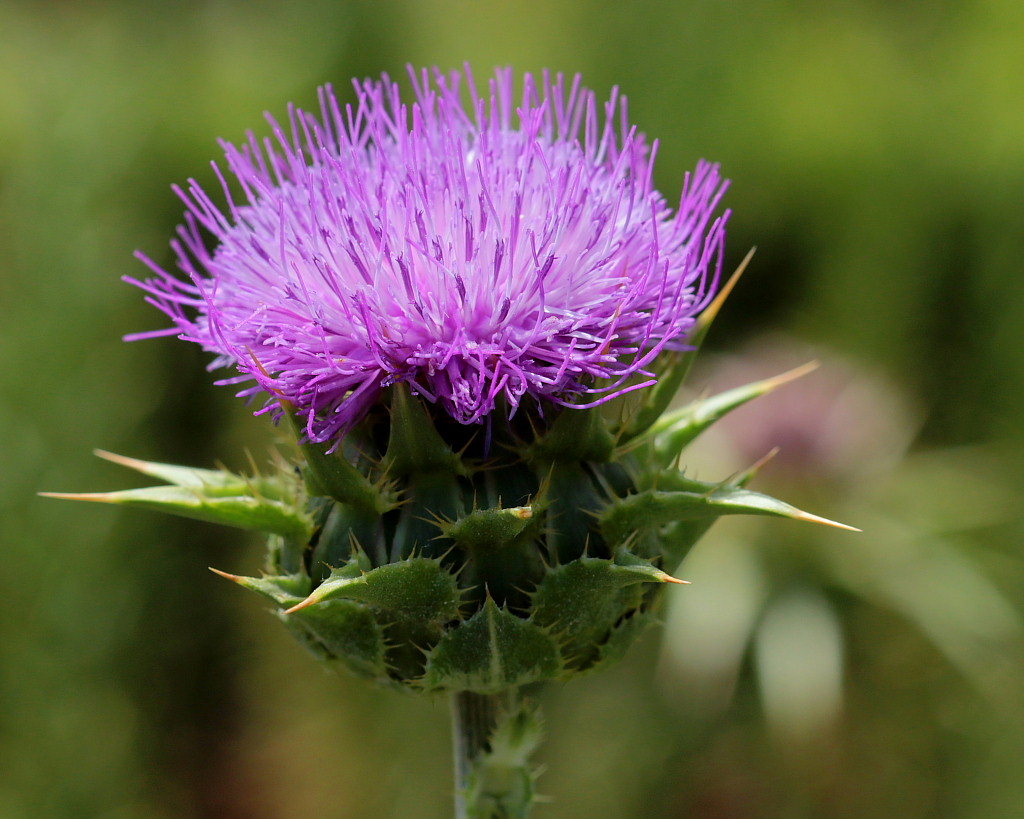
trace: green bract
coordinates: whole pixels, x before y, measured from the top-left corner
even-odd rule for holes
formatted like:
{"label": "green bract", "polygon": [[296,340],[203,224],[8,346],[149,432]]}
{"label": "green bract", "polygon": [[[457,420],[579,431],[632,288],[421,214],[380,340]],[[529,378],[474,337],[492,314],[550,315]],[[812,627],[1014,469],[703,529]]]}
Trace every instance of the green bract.
{"label": "green bract", "polygon": [[[530,755],[540,739],[538,711],[518,694],[525,687],[590,671],[619,659],[655,617],[665,583],[684,583],[669,574],[720,516],[739,514],[766,515],[842,526],[746,488],[761,463],[718,484],[693,480],[679,468],[683,449],[724,414],[814,368],[807,366],[674,409],[669,407],[696,351],[662,356],[657,385],[644,391],[641,403],[625,399],[588,409],[542,405],[497,408],[482,425],[463,425],[413,393],[406,383],[395,384],[335,446],[308,441],[293,406],[279,399],[298,443],[297,463],[279,462],[269,476],[246,477],[221,470],[195,469],[98,454],[167,483],[137,490],[65,497],[147,508],[263,532],[268,534],[266,569],[262,577],[242,577],[214,571],[263,597],[295,637],[325,663],[402,690],[452,693],[457,780],[456,805],[459,819],[525,819],[536,798]],[[730,289],[731,281],[699,318],[690,340],[697,347]]]}
{"label": "green bract", "polygon": [[[106,456],[171,484],[129,491],[70,497],[149,508],[269,533],[266,575],[256,578],[223,575],[267,599],[286,626],[320,659],[382,683],[411,690],[497,693],[548,680],[565,679],[620,657],[634,637],[650,622],[664,583],[681,583],[670,574],[701,535],[722,515],[755,514],[831,523],[744,487],[751,473],[715,485],[688,479],[677,466],[682,448],[723,414],[801,374],[796,371],[659,415],[651,409],[661,399],[656,391],[623,422],[611,421],[608,409],[563,409],[548,418],[522,411],[513,419],[493,417],[489,430],[459,425],[443,417],[401,385],[331,453],[324,445],[302,443],[299,470],[284,464],[273,477],[246,478],[223,471],[190,469]],[[687,367],[689,355],[682,355],[669,366]]]}

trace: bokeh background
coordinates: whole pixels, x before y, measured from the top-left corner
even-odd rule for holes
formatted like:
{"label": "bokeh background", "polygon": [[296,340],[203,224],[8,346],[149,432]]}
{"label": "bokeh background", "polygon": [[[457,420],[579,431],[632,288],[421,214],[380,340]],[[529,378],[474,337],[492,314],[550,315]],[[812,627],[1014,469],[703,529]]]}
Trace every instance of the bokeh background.
{"label": "bokeh background", "polygon": [[407,698],[322,672],[250,597],[205,570],[259,571],[259,551],[248,538],[212,526],[35,498],[35,491],[126,489],[135,479],[90,455],[91,448],[198,465],[263,461],[277,434],[209,380],[202,352],[171,340],[123,345],[122,333],[160,326],[161,317],[117,277],[142,270],[129,256],[138,247],[162,261],[181,208],[167,186],[190,176],[211,183],[216,137],[236,138],[290,101],[311,105],[318,83],[404,70],[404,64],[579,71],[600,94],[616,83],[630,96],[632,119],[662,143],[657,182],[671,199],[699,156],[719,160],[733,181],[729,263],[757,244],[759,253],[708,341],[712,352],[694,388],[730,386],[739,375],[766,376],[813,355],[824,364],[786,399],[770,397],[706,444],[692,466],[704,477],[727,474],[759,447],[784,446],[756,485],[864,527],[863,536],[814,531],[791,522],[720,524],[679,570],[696,584],[676,591],[664,631],[648,636],[614,671],[551,689],[544,703],[550,729],[540,817],[599,817],[1003,819],[1024,815],[1024,662],[1021,462],[1024,389],[1024,5],[1019,0],[536,2],[182,0],[176,3],[0,0],[0,652],[0,818],[227,819],[446,817],[450,791],[446,702]]}

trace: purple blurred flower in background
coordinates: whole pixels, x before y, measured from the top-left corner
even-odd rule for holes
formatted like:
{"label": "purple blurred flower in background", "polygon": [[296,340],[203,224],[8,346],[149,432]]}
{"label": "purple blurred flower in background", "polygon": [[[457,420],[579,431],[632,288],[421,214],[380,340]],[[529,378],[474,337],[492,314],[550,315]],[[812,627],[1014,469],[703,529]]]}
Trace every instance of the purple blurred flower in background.
{"label": "purple blurred flower in background", "polygon": [[223,145],[232,182],[217,168],[227,207],[219,207],[194,180],[178,192],[189,209],[173,247],[181,277],[138,255],[157,275],[145,281],[133,280],[175,325],[132,338],[177,334],[217,354],[213,367],[234,367],[238,372],[218,383],[246,385],[240,395],[269,394],[262,412],[279,412],[279,397],[298,408],[312,441],[334,440],[360,419],[386,386],[401,380],[463,424],[481,421],[503,398],[512,413],[527,395],[566,406],[586,407],[655,382],[649,365],[662,349],[682,347],[696,317],[713,295],[721,267],[727,213],[714,217],[726,185],[714,165],[702,162],[686,179],[675,209],[651,185],[656,150],[628,122],[625,101],[616,90],[602,107],[576,76],[568,86],[562,76],[524,77],[522,95],[516,98],[511,70],[499,70],[483,92],[466,72],[411,74],[416,100],[407,106],[391,79],[356,83],[356,103],[341,107],[329,86],[321,90],[319,117],[292,107],[286,127],[271,120],[274,138]]}
{"label": "purple blurred flower in background", "polygon": [[918,427],[917,411],[898,386],[859,362],[847,359],[832,351],[781,336],[769,335],[755,338],[736,353],[705,361],[696,381],[707,380],[718,392],[818,358],[826,364],[820,370],[760,400],[755,414],[746,406],[723,418],[711,432],[712,440],[703,448],[719,461],[733,456],[731,463],[714,463],[713,469],[741,469],[773,450],[778,451],[761,478],[783,484],[790,493],[798,488],[835,491],[888,472],[904,457]]}

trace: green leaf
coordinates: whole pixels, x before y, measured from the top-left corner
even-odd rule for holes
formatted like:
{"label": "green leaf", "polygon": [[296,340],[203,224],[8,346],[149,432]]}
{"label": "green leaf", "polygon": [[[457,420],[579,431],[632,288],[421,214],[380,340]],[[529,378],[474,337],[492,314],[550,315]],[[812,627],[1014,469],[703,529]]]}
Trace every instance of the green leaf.
{"label": "green leaf", "polygon": [[258,578],[230,574],[211,567],[212,572],[258,594],[282,607],[290,607],[301,601],[309,594],[311,583],[310,578],[304,574],[298,574],[274,576],[266,576]]}
{"label": "green leaf", "polygon": [[562,669],[559,651],[553,639],[538,626],[498,607],[493,600],[488,600],[482,609],[472,617],[447,632],[429,653],[422,683],[427,690],[443,689],[491,694],[558,676]]}
{"label": "green leaf", "polygon": [[650,434],[656,435],[655,457],[658,467],[667,467],[676,460],[684,448],[708,428],[728,413],[754,399],[769,393],[817,368],[817,362],[810,362],[785,373],[735,388],[714,396],[697,400],[678,410],[662,417],[650,430]]}
{"label": "green leaf", "polygon": [[460,458],[440,435],[420,399],[411,395],[407,384],[396,384],[391,391],[391,411],[390,434],[387,451],[384,457],[385,470],[391,477],[406,477],[410,475],[440,472],[464,476],[469,473]]}
{"label": "green leaf", "polygon": [[530,506],[477,510],[467,514],[453,522],[442,521],[438,524],[446,538],[451,538],[467,557],[459,576],[460,583],[466,590],[466,601],[473,604],[482,604],[489,595],[500,605],[524,606],[528,602],[523,589],[532,587],[543,576],[544,568],[542,552],[535,541],[539,522],[537,512],[542,508],[540,503]]}
{"label": "green leaf", "polygon": [[377,537],[380,521],[379,517],[353,508],[349,505],[332,502],[330,510],[318,536],[312,557],[311,570],[318,580],[326,579],[326,575],[332,570],[348,562],[354,555],[364,561],[363,568],[367,570],[371,568],[363,547],[372,547],[376,545]]}
{"label": "green leaf", "polygon": [[669,525],[660,536],[660,545],[664,564],[668,567],[676,567],[680,565],[692,549],[714,524],[717,518],[711,517],[701,520],[682,520]]}
{"label": "green leaf", "polygon": [[338,661],[360,676],[381,679],[387,677],[386,644],[383,629],[367,606],[355,601],[336,599],[289,614],[281,613],[280,617],[289,628],[317,657],[329,661]]}
{"label": "green leaf", "polygon": [[563,563],[580,558],[588,543],[597,548],[600,534],[594,530],[595,515],[602,509],[605,501],[598,492],[589,474],[582,464],[575,462],[557,462],[547,471],[542,484],[547,509],[545,517],[546,530],[545,537],[547,547],[552,559]]}
{"label": "green leaf", "polygon": [[476,510],[466,514],[451,523],[441,522],[440,527],[444,535],[454,540],[461,547],[472,552],[482,552],[497,551],[513,543],[536,523],[535,512],[533,506],[510,507]]}
{"label": "green leaf", "polygon": [[154,510],[189,518],[246,529],[281,535],[285,537],[310,538],[313,527],[312,521],[304,511],[276,500],[246,496],[207,497],[194,489],[181,486],[160,486],[105,493],[40,493],[48,497],[104,503]]}
{"label": "green leaf", "polygon": [[745,488],[768,462],[777,455],[780,450],[776,447],[749,467],[718,483],[710,483],[690,478],[681,470],[673,468],[649,472],[638,479],[636,485],[637,490],[658,489],[694,492],[698,494],[706,494],[717,490],[729,488],[734,489]]}
{"label": "green leaf", "polygon": [[642,584],[653,582],[679,582],[651,564],[623,550],[612,560],[585,557],[552,569],[534,591],[531,601],[531,620],[560,640],[563,654],[573,668],[583,668],[599,657],[603,643],[617,623],[637,609],[643,601]]}
{"label": "green leaf", "polygon": [[[275,612],[297,639],[319,659],[330,662],[339,662],[358,675],[373,678],[384,678],[388,674],[385,659],[386,647],[382,629],[367,606],[361,603],[345,600],[333,600],[288,614],[280,610]],[[308,596],[312,580],[305,574],[266,576],[258,578],[233,575],[211,568],[216,574],[255,592],[283,608],[293,607]],[[354,560],[347,570],[359,573]]]}
{"label": "green leaf", "polygon": [[403,501],[392,538],[390,560],[394,563],[415,555],[434,557],[448,550],[450,544],[443,543],[438,537],[438,526],[434,521],[438,518],[459,516],[464,510],[462,490],[457,476],[447,472],[432,472],[413,475],[403,484]]}
{"label": "green leaf", "polygon": [[769,496],[738,487],[712,487],[707,492],[647,490],[609,502],[600,516],[601,528],[608,543],[622,543],[637,531],[654,527],[660,527],[679,521],[706,520],[732,514],[766,515],[822,524],[852,531],[861,531],[853,527],[811,514]]}
{"label": "green leaf", "polygon": [[297,573],[303,571],[305,553],[308,544],[306,540],[294,537],[286,538],[279,535],[269,535],[267,539],[266,552],[265,571],[273,575],[285,575]]}
{"label": "green leaf", "polygon": [[631,552],[627,549],[620,547],[615,552],[613,563],[617,572],[623,576],[629,576],[640,582],[649,582],[683,584],[688,584],[689,581],[680,580],[670,575],[647,560]]}
{"label": "green leaf", "polygon": [[211,470],[140,460],[97,449],[95,453],[98,457],[177,486],[191,489],[207,497],[240,496],[248,495],[284,501],[296,498],[296,482],[290,480],[284,475],[271,477],[261,476],[246,477],[226,470]]}
{"label": "green leaf", "polygon": [[397,618],[438,625],[458,619],[460,595],[455,577],[443,568],[437,560],[426,558],[411,558],[404,561],[384,565],[356,575],[351,564],[335,571],[303,601],[290,608],[287,613],[291,614],[330,599],[338,598],[358,600]]}
{"label": "green leaf", "polygon": [[562,409],[549,428],[528,447],[523,455],[524,459],[543,468],[552,463],[565,462],[606,462],[611,457],[614,446],[614,439],[600,409],[579,410],[569,407]]}
{"label": "green leaf", "polygon": [[637,612],[614,626],[600,647],[597,659],[584,670],[589,673],[607,667],[621,660],[638,637],[653,624],[657,622],[657,618],[651,610]]}
{"label": "green leaf", "polygon": [[299,448],[306,462],[304,473],[309,491],[313,495],[330,497],[339,502],[347,504],[361,511],[377,515],[384,514],[396,505],[389,492],[374,485],[354,464],[350,463],[341,451],[329,452],[330,445],[306,440],[306,432],[296,414],[295,408],[290,403],[279,398],[287,418],[298,441]]}
{"label": "green leaf", "polygon": [[331,497],[335,500],[371,514],[382,515],[395,505],[385,491],[377,487],[339,452],[328,453],[325,445],[310,443],[300,444],[300,449],[306,461],[307,468],[306,472],[307,484],[311,494]]}

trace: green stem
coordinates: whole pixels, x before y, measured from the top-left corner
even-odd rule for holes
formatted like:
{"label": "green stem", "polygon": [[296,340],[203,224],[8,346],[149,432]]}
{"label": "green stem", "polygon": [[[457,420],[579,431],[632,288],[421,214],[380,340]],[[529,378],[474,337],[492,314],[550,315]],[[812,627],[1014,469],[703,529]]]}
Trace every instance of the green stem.
{"label": "green stem", "polygon": [[496,726],[501,703],[500,695],[485,695],[465,691],[452,694],[452,721],[455,774],[455,819],[469,819],[469,808],[467,800],[474,763],[487,750],[489,737]]}
{"label": "green stem", "polygon": [[526,819],[534,801],[534,773],[529,757],[539,742],[541,729],[537,710],[520,703],[517,690],[494,695],[485,695],[468,692],[457,692],[452,696],[453,740],[455,763],[455,819]]}

